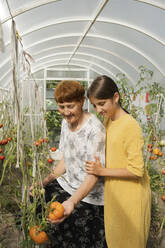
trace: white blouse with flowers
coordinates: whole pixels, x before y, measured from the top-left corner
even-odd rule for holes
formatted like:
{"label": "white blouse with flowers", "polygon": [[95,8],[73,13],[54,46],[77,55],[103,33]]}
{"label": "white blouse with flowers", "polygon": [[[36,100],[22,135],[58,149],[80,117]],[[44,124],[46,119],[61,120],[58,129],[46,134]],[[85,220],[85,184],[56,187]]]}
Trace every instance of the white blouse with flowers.
{"label": "white blouse with flowers", "polygon": [[[91,115],[88,119],[80,129],[74,132],[70,131],[69,127],[65,119],[62,121],[62,125],[59,148],[62,152],[64,156],[65,165],[66,169],[66,173],[62,176],[57,179],[58,182],[63,189],[72,195],[80,186],[84,180],[86,175],[85,166],[85,160],[94,160],[94,155],[98,156],[103,166],[105,165],[105,130],[103,125],[100,121],[95,115],[91,114]],[[81,200],[92,204],[99,205],[104,205],[104,187],[103,182],[104,184],[103,178],[99,178],[98,182],[96,184],[86,197]]]}

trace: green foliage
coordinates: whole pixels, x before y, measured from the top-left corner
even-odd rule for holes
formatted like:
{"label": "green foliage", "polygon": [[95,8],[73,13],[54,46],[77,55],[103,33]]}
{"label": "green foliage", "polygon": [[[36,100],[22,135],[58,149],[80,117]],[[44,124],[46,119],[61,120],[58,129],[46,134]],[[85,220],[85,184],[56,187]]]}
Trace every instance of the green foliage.
{"label": "green foliage", "polygon": [[165,187],[164,180],[161,179],[163,179],[163,175],[159,172],[154,167],[150,166],[148,166],[149,176],[150,174],[150,180],[151,190],[154,192],[156,192],[160,194],[163,194],[164,190],[165,192]]}
{"label": "green foliage", "polygon": [[158,248],[160,243],[160,231],[162,218],[160,214],[160,211],[156,202],[154,195],[152,195],[151,210],[151,225],[150,230],[149,237],[147,245],[147,248]]}
{"label": "green foliage", "polygon": [[46,88],[49,89],[55,89],[58,84],[60,81],[59,80],[53,81],[55,80],[47,80],[46,84]]}
{"label": "green foliage", "polygon": [[56,128],[60,128],[61,126],[62,117],[60,113],[58,113],[60,112],[55,110],[53,111],[47,111],[45,115],[45,118],[48,130],[49,131]]}

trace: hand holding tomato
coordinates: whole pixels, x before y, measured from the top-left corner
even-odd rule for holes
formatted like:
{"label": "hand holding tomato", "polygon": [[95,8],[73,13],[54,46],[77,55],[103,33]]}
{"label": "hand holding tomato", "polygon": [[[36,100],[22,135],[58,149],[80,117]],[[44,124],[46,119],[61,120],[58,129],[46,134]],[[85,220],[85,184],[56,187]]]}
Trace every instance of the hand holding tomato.
{"label": "hand holding tomato", "polygon": [[86,171],[88,174],[99,175],[97,176],[101,175],[101,170],[102,172],[103,167],[98,157],[96,155],[95,157],[96,161],[94,162],[95,161],[91,161],[87,160],[86,163],[85,169],[86,167]]}
{"label": "hand holding tomato", "polygon": [[[71,214],[74,209],[74,203],[72,201],[66,200],[68,201],[64,201],[62,204],[58,203],[59,204],[60,204],[59,206],[61,214],[59,215],[60,214],[55,214],[55,213],[54,211],[54,215],[49,212],[48,219],[48,221],[52,223],[53,224],[58,224],[62,222]],[[57,217],[54,216],[61,216],[57,218]],[[51,206],[49,207],[53,206],[55,205],[49,205]],[[56,211],[56,209],[53,210]],[[57,205],[56,206],[58,209]],[[61,208],[62,205],[62,210]],[[54,204],[54,202],[52,203]]]}

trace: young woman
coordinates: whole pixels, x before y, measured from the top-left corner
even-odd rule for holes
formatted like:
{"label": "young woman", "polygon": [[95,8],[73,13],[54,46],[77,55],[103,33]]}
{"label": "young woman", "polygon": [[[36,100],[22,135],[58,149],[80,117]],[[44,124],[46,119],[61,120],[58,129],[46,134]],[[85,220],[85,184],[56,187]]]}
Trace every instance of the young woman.
{"label": "young woman", "polygon": [[83,110],[84,96],[85,91],[81,84],[75,81],[63,81],[55,88],[55,99],[58,105],[58,109],[63,117],[60,141],[59,149],[63,152],[63,156],[61,160],[50,174],[43,180],[43,184],[46,190],[46,200],[49,201],[55,193],[56,197],[56,200],[62,203],[65,209],[64,218],[51,222],[58,224],[54,229],[52,227],[51,243],[50,247],[73,248],[103,248],[107,247],[106,245],[104,229],[104,210],[103,203],[104,189],[103,180],[94,175],[87,174],[85,168],[85,160],[92,160],[95,154],[99,156],[102,163],[104,164],[105,154],[105,129],[101,122],[93,115]]}
{"label": "young woman", "polygon": [[96,157],[96,161],[86,161],[86,170],[90,175],[105,176],[104,209],[104,214],[105,228],[107,244],[109,248],[145,248],[146,246],[150,224],[150,193],[149,178],[145,167],[144,166],[142,151],[143,141],[141,130],[136,120],[121,107],[120,100],[120,95],[117,86],[112,79],[106,76],[100,76],[94,80],[88,90],[88,96],[90,100],[97,112],[106,118],[106,168],[103,167],[98,157]]}

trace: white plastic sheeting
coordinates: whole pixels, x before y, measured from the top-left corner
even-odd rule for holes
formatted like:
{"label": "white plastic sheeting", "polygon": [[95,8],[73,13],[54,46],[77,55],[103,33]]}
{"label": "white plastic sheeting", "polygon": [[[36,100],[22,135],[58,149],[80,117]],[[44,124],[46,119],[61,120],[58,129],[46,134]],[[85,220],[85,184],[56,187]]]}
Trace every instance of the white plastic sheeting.
{"label": "white plastic sheeting", "polygon": [[45,68],[51,67],[55,68],[61,66],[77,66],[88,69],[92,72],[99,74],[106,74],[115,79],[118,73],[124,73],[128,79],[132,84],[136,83],[139,73],[139,66],[143,65],[150,69],[154,72],[153,80],[164,84],[165,72],[165,30],[164,26],[165,20],[165,0],[159,0],[82,0],[0,0],[0,16],[3,32],[3,38],[5,45],[5,49],[4,53],[0,52],[0,87],[5,88],[9,88],[12,81],[10,51],[10,31],[11,17],[15,20],[16,25],[24,50],[31,54],[35,61],[31,66],[33,72],[41,71]]}

